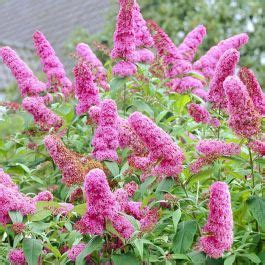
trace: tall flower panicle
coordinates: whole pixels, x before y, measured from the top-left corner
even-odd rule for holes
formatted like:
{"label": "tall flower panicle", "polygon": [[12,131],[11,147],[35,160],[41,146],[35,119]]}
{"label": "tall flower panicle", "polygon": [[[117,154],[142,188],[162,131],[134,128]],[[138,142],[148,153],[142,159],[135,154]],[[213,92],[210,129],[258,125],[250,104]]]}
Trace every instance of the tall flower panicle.
{"label": "tall flower panicle", "polygon": [[40,125],[40,127],[44,130],[49,130],[52,126],[56,129],[60,128],[64,121],[45,105],[45,98],[43,97],[35,96],[33,97],[27,97],[23,99],[22,104],[23,108],[29,112],[33,117],[35,122]]}
{"label": "tall flower panicle", "polygon": [[252,150],[261,156],[265,156],[265,141],[258,140],[255,140],[251,141],[248,145]]}
{"label": "tall flower panicle", "polygon": [[128,120],[130,125],[141,140],[144,144],[148,150],[149,153],[147,158],[139,157],[135,157],[133,158],[144,163],[146,168],[150,165],[155,165],[152,169],[152,174],[159,176],[175,176],[179,174],[182,170],[182,165],[184,158],[183,152],[176,143],[174,143],[170,136],[160,128],[151,120],[139,112],[135,112],[131,114]]}
{"label": "tall flower panicle", "polygon": [[179,78],[175,78],[169,81],[166,85],[174,92],[180,93],[181,94],[194,89],[203,89],[203,83],[199,80],[191,76],[184,76],[186,77]]}
{"label": "tall flower panicle", "polygon": [[99,161],[106,160],[117,161],[118,156],[116,151],[119,145],[118,136],[118,116],[116,103],[110,99],[105,99],[101,104],[100,108],[100,112],[99,123],[92,141],[92,145],[94,148],[93,152],[93,156]]}
{"label": "tall flower panicle", "polygon": [[37,95],[41,92],[45,91],[47,86],[36,78],[31,70],[16,53],[16,52],[9,47],[2,47],[0,50],[0,56],[2,57],[3,61],[11,71],[17,82],[20,90],[23,97],[29,95]]}
{"label": "tall flower panicle", "polygon": [[94,123],[99,124],[100,117],[100,113],[101,109],[100,106],[92,106],[89,110],[88,112],[90,117]]}
{"label": "tall flower panicle", "polygon": [[88,174],[85,179],[84,188],[86,193],[87,207],[87,211],[83,217],[77,222],[75,226],[81,233],[86,234],[102,234],[104,230],[106,221],[109,220],[112,224],[115,229],[119,232],[121,236],[127,239],[131,236],[134,230],[131,224],[126,218],[119,214],[120,208],[119,203],[115,199],[114,195],[111,191],[107,181],[106,176],[102,170],[98,169],[92,169]]}
{"label": "tall flower panicle", "polygon": [[196,121],[194,122],[201,123],[199,122],[212,125],[215,127],[219,127],[220,125],[220,123],[218,119],[216,118],[212,118],[210,114],[207,109],[206,109],[198,104],[193,103],[188,106],[188,109],[190,116]]}
{"label": "tall flower panicle", "polygon": [[86,62],[78,62],[74,69],[75,81],[75,92],[78,99],[78,104],[76,108],[77,115],[81,115],[87,113],[87,112],[92,105],[99,105],[100,100],[99,95],[99,90],[95,84],[93,80],[93,75],[89,67]]}
{"label": "tall flower panicle", "polygon": [[227,77],[235,74],[235,69],[237,64],[239,60],[240,54],[236,49],[230,49],[223,53],[223,54],[220,58],[215,69],[215,71],[212,79],[209,86],[209,91],[208,100],[213,103],[215,107],[220,108],[226,108],[227,106],[227,100],[223,86],[223,83],[226,78]]}
{"label": "tall flower panicle", "polygon": [[246,87],[251,98],[253,102],[255,107],[260,114],[260,115],[265,116],[265,94],[264,94],[260,85],[256,78],[255,74],[249,69],[247,68],[241,68],[241,69],[239,72],[239,77]]}
{"label": "tall flower panicle", "polygon": [[9,261],[11,265],[25,265],[27,264],[26,259],[24,253],[22,249],[11,249],[8,254],[8,261]]}
{"label": "tall flower panicle", "polygon": [[40,58],[44,73],[45,73],[49,82],[49,84],[56,92],[58,89],[58,87],[61,87],[62,91],[65,96],[69,96],[73,91],[73,87],[71,82],[67,77],[64,68],[63,64],[61,63],[59,59],[56,55],[54,50],[51,45],[45,37],[44,34],[39,31],[36,31],[33,35],[33,40],[35,48],[37,54]]}
{"label": "tall flower panicle", "polygon": [[209,257],[217,259],[222,256],[225,251],[229,251],[233,243],[233,216],[231,206],[231,200],[230,195],[229,188],[227,184],[223,182],[216,182],[211,185],[210,190],[209,214],[207,222],[202,231],[207,234],[202,236],[199,240],[199,246],[201,250],[206,253]]}
{"label": "tall flower panicle", "polygon": [[248,138],[257,134],[260,132],[261,122],[261,117],[255,108],[252,100],[245,86],[238,77],[234,76],[230,76],[225,79],[223,84],[226,95],[228,101],[229,121],[228,120],[229,125],[234,131],[239,136]]}
{"label": "tall flower panicle", "polygon": [[44,138],[44,143],[46,147],[54,162],[58,167],[61,170],[63,178],[62,177],[62,182],[69,186],[76,184],[82,184],[85,176],[88,171],[94,168],[103,168],[100,162],[95,161],[91,159],[87,159],[81,156],[66,148],[61,139],[54,135],[49,135]]}
{"label": "tall flower panicle", "polygon": [[150,63],[154,61],[155,58],[153,52],[145,48],[151,48],[154,44],[154,42],[149,30],[146,24],[146,22],[142,16],[140,9],[140,7],[137,2],[138,1],[134,0],[135,1],[134,6],[133,14],[135,38],[135,44],[138,49],[137,50],[137,57],[138,57],[137,61],[142,62]]}
{"label": "tall flower panicle", "polygon": [[79,43],[76,47],[76,52],[78,56],[79,57],[90,65],[93,72],[94,77],[95,81],[98,85],[102,87],[106,90],[109,90],[109,86],[107,83],[107,74],[106,70],[101,62],[93,52],[89,46],[87,44],[83,43]]}
{"label": "tall flower panicle", "polygon": [[212,163],[217,159],[220,157],[225,156],[229,156],[236,155],[240,154],[240,146],[234,143],[226,143],[225,141],[217,140],[201,140],[198,144],[196,148],[201,154],[201,156],[196,160],[190,164],[190,171],[195,174],[197,174],[201,169],[203,167]]}
{"label": "tall flower panicle", "polygon": [[140,220],[141,230],[141,231],[146,232],[148,232],[154,229],[154,228],[157,223],[159,217],[158,210],[157,208],[152,208],[154,209],[149,210],[145,217]]}
{"label": "tall flower panicle", "polygon": [[165,74],[167,78],[173,78],[177,76],[178,75],[186,73],[190,71],[192,67],[191,63],[187,60],[183,58],[182,54],[180,53],[175,45],[166,33],[153,21],[149,20],[148,24],[150,29],[154,32],[153,37],[154,41],[154,45],[157,50],[159,56],[162,58],[165,69]]}
{"label": "tall flower panicle", "polygon": [[190,32],[187,35],[184,39],[182,43],[178,46],[178,51],[182,54],[183,58],[184,58],[191,62],[193,59],[197,51],[198,47],[202,42],[206,34],[206,29],[203,25],[199,25]]}
{"label": "tall flower panicle", "polygon": [[120,8],[119,13],[117,18],[116,29],[114,35],[114,46],[111,52],[111,57],[114,59],[120,59],[121,61],[116,64],[113,68],[113,74],[122,77],[130,76],[136,74],[137,68],[135,64],[133,63],[137,61],[136,45],[135,42],[134,19],[134,0],[120,0]]}
{"label": "tall flower panicle", "polygon": [[227,39],[220,41],[217,45],[212,47],[209,51],[193,64],[195,70],[196,70],[202,73],[207,79],[211,79],[212,78],[214,74],[215,68],[220,58],[225,51],[233,48],[238,50],[244,45],[248,42],[248,36],[245,32],[241,34],[235,35]]}
{"label": "tall flower panicle", "polygon": [[0,173],[0,223],[2,224],[6,224],[11,221],[8,212],[11,211],[17,211],[21,213],[23,215],[32,214],[34,213],[36,209],[34,201],[29,197],[26,196],[20,192],[18,188],[12,181],[9,175],[5,174],[3,170],[1,170]]}
{"label": "tall flower panicle", "polygon": [[73,245],[71,249],[67,251],[67,255],[69,260],[74,261],[76,261],[77,256],[85,249],[86,245],[87,244],[82,243],[78,243],[80,244]]}

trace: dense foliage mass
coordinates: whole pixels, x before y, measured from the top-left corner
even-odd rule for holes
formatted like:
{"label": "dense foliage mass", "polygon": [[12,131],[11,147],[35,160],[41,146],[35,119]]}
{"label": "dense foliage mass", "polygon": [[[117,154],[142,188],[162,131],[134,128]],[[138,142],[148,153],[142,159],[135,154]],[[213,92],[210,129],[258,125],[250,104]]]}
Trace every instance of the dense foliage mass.
{"label": "dense foliage mass", "polygon": [[146,22],[142,16],[137,0],[119,0],[120,7],[113,39],[113,48],[99,47],[110,58],[104,66],[86,43],[79,43],[76,47],[76,62],[73,82],[68,78],[64,68],[51,45],[43,34],[37,30],[33,35],[34,45],[47,79],[41,82],[28,67],[10,47],[0,47],[0,57],[15,77],[22,97],[22,104],[2,101],[0,109],[0,253],[1,264],[23,265],[50,264],[256,264],[265,263],[264,241],[265,215],[262,180],[265,148],[262,120],[265,114],[265,96],[253,71],[245,67],[237,67],[240,60],[240,49],[250,41],[247,34],[241,33],[220,41],[198,59],[196,54],[207,33],[205,26],[199,25],[186,35],[182,43],[177,47],[161,27],[153,20]]}

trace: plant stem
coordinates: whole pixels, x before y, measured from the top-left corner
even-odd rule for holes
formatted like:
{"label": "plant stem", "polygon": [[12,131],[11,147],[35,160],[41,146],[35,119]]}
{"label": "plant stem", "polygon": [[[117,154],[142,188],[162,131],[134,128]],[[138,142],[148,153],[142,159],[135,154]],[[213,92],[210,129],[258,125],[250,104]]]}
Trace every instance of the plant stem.
{"label": "plant stem", "polygon": [[123,104],[123,112],[125,117],[126,111],[126,82],[124,85],[124,89],[123,93],[124,91]]}
{"label": "plant stem", "polygon": [[252,182],[253,190],[255,188],[255,184],[254,171],[254,167],[252,155],[250,148],[248,148],[249,152],[249,158],[251,170],[251,174]]}

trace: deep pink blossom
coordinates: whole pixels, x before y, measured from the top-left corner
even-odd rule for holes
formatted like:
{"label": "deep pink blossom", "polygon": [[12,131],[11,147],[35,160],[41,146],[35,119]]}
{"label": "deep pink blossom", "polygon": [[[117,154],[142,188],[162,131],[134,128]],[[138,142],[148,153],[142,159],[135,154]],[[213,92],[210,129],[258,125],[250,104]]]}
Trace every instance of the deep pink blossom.
{"label": "deep pink blossom", "polygon": [[45,130],[49,130],[52,126],[56,129],[60,128],[64,121],[45,105],[45,100],[43,97],[35,96],[33,97],[27,97],[23,99],[22,104],[23,108],[29,112],[33,117],[35,122],[40,125],[41,128]]}
{"label": "deep pink blossom", "polygon": [[201,152],[201,156],[191,163],[189,168],[192,173],[197,174],[201,169],[203,167],[212,163],[217,159],[220,157],[225,156],[239,155],[240,153],[240,147],[238,144],[232,143],[226,143],[225,141],[219,140],[201,140],[196,147],[197,151]]}
{"label": "deep pink blossom", "polygon": [[138,189],[138,184],[134,181],[132,181],[130,182],[126,184],[125,184],[124,188],[127,192],[128,196],[130,197],[134,196],[135,193]]}
{"label": "deep pink blossom", "polygon": [[236,49],[230,49],[223,53],[223,54],[220,58],[215,69],[215,71],[212,79],[209,85],[209,89],[208,100],[213,103],[216,108],[226,108],[227,106],[227,100],[223,86],[223,83],[227,76],[234,75],[236,66],[239,60],[240,54]]}
{"label": "deep pink blossom", "polygon": [[248,145],[253,151],[257,153],[261,156],[265,156],[265,141],[256,140],[252,140],[254,141],[251,141]]}
{"label": "deep pink blossom", "polygon": [[218,258],[222,256],[225,251],[229,251],[233,243],[233,216],[231,206],[231,201],[230,196],[229,189],[227,184],[223,182],[216,182],[211,185],[210,190],[209,214],[207,222],[202,231],[207,234],[202,236],[199,240],[199,244],[200,250],[206,253],[209,257],[214,258]]}
{"label": "deep pink blossom", "polygon": [[93,75],[87,63],[85,62],[78,62],[74,69],[75,81],[75,92],[78,99],[78,103],[76,107],[76,111],[77,115],[81,115],[87,113],[87,112],[92,105],[97,105],[100,103],[99,90],[97,86],[95,84],[93,80]]}
{"label": "deep pink blossom", "polygon": [[165,67],[165,74],[167,78],[173,78],[177,76],[178,75],[186,73],[190,71],[192,67],[191,63],[187,60],[183,58],[182,54],[180,53],[175,45],[169,37],[155,22],[150,20],[149,22],[149,26],[154,32],[153,37],[154,41],[154,45],[157,50],[159,56],[162,58],[164,67]]}
{"label": "deep pink blossom", "polygon": [[89,110],[88,112],[90,117],[94,123],[99,124],[100,114],[101,108],[98,106],[92,106]]}
{"label": "deep pink blossom", "polygon": [[78,243],[80,244],[73,245],[71,249],[67,251],[67,255],[68,259],[72,261],[76,261],[76,259],[81,252],[85,249],[86,245],[87,244],[82,243]]}
{"label": "deep pink blossom", "polygon": [[179,78],[175,78],[169,81],[166,85],[173,91],[178,93],[182,93],[195,89],[203,89],[203,85],[201,81],[191,76],[184,76],[186,77]]}
{"label": "deep pink blossom", "polygon": [[100,112],[99,123],[95,133],[92,141],[92,145],[94,148],[93,152],[93,156],[99,161],[106,160],[117,161],[118,157],[116,151],[119,145],[118,136],[118,116],[116,103],[110,99],[105,99],[100,106]]}
{"label": "deep pink blossom", "polygon": [[242,137],[246,137],[247,138],[255,135],[259,133],[261,125],[261,118],[259,114],[255,108],[252,100],[245,86],[238,77],[234,76],[230,76],[226,78],[223,84],[226,95],[228,101],[229,121],[228,120],[229,125],[233,130],[237,134]]}
{"label": "deep pink blossom", "polygon": [[26,259],[24,253],[22,249],[11,249],[8,254],[8,261],[9,261],[11,265],[25,265],[27,264]]}
{"label": "deep pink blossom", "polygon": [[136,162],[140,161],[147,164],[145,166],[156,164],[152,168],[152,174],[159,176],[175,176],[179,174],[182,170],[182,165],[184,158],[184,156],[181,150],[176,143],[172,140],[170,136],[160,128],[151,120],[139,112],[135,112],[131,114],[128,120],[130,125],[149,151],[148,158],[134,157]]}
{"label": "deep pink blossom", "polygon": [[220,58],[225,51],[233,48],[238,50],[244,45],[248,42],[248,35],[244,33],[236,35],[235,35],[227,39],[220,41],[217,45],[212,47],[209,51],[193,64],[194,69],[202,73],[206,78],[210,79],[213,77],[216,66]]}
{"label": "deep pink blossom", "polygon": [[44,201],[52,201],[53,199],[53,194],[51,192],[46,190],[47,191],[43,191],[39,193],[33,198],[35,202]]}
{"label": "deep pink blossom", "polygon": [[152,208],[154,209],[149,210],[145,217],[140,220],[141,231],[145,232],[149,232],[149,231],[153,230],[158,221],[159,216],[157,208]]}
{"label": "deep pink blossom", "polygon": [[44,73],[45,73],[49,82],[49,84],[56,92],[58,89],[58,87],[61,87],[62,91],[65,96],[69,96],[73,91],[73,87],[71,82],[67,77],[64,68],[63,64],[61,63],[59,59],[56,55],[54,50],[51,45],[47,40],[44,35],[44,34],[39,31],[36,31],[33,35],[33,40],[35,48],[37,54],[40,58]]}
{"label": "deep pink blossom", "polygon": [[97,84],[102,87],[106,90],[109,90],[109,86],[107,83],[107,72],[100,60],[96,56],[88,45],[84,43],[79,43],[76,47],[76,52],[79,58],[83,60],[88,63],[91,67],[91,71],[93,72],[94,79]]}
{"label": "deep pink blossom", "polygon": [[255,107],[260,114],[260,115],[265,116],[265,94],[264,94],[260,85],[256,78],[255,74],[249,69],[247,68],[241,68],[241,69],[239,72],[239,77],[246,87],[251,98],[253,102]]}
{"label": "deep pink blossom", "polygon": [[113,227],[119,232],[121,236],[127,239],[131,236],[134,230],[131,224],[126,218],[119,214],[120,209],[120,205],[116,200],[114,195],[111,191],[107,181],[106,176],[102,170],[98,169],[92,169],[88,174],[85,179],[84,188],[85,188],[87,204],[87,211],[83,217],[76,223],[76,227],[81,233],[86,234],[102,234],[105,227],[105,223],[108,219],[112,223]]}
{"label": "deep pink blossom", "polygon": [[72,202],[82,200],[84,197],[83,191],[81,187],[77,187],[77,188],[73,190],[69,196],[69,200],[72,204]]}
{"label": "deep pink blossom", "polygon": [[43,82],[39,81],[37,77],[36,78],[31,70],[16,53],[16,52],[9,47],[2,47],[0,50],[0,56],[2,57],[3,61],[11,71],[17,82],[20,90],[23,97],[27,95],[37,95],[41,92],[45,91],[46,90],[46,86]]}
{"label": "deep pink blossom", "polygon": [[137,68],[135,64],[129,61],[120,61],[115,64],[112,69],[113,75],[118,76],[123,78],[129,76],[133,75],[137,72]]}
{"label": "deep pink blossom", "polygon": [[32,214],[34,213],[36,209],[35,204],[32,198],[26,196],[20,192],[18,188],[12,181],[9,175],[4,173],[2,169],[0,172],[0,223],[2,224],[6,224],[11,221],[8,212],[11,211],[17,211],[21,213],[23,215]]}
{"label": "deep pink blossom", "polygon": [[203,107],[198,104],[193,103],[188,106],[188,111],[190,115],[194,120],[195,122],[200,123],[200,122],[203,123],[212,125],[215,127],[219,127],[220,125],[220,123],[218,119],[216,118],[211,117],[211,116],[207,109]]}
{"label": "deep pink blossom", "polygon": [[202,42],[206,34],[206,29],[203,25],[199,25],[190,32],[187,35],[184,39],[182,43],[178,46],[178,50],[186,60],[191,61],[192,61],[197,51],[198,47]]}

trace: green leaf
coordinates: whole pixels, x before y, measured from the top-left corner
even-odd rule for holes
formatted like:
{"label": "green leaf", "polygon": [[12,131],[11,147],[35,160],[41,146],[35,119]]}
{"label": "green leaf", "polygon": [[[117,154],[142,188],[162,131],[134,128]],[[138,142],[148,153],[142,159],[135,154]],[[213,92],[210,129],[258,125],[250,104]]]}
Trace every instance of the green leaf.
{"label": "green leaf", "polygon": [[259,257],[254,253],[250,253],[248,254],[241,254],[240,256],[246,257],[250,260],[256,264],[262,263],[261,262],[261,261]]}
{"label": "green leaf", "polygon": [[104,241],[103,240],[103,239],[98,236],[95,236],[89,241],[85,248],[78,256],[76,260],[76,265],[81,265],[85,264],[84,262],[86,257],[90,254],[95,251],[97,251],[101,249]]}
{"label": "green leaf", "polygon": [[170,257],[175,260],[189,260],[188,256],[184,254],[172,254]]}
{"label": "green leaf", "polygon": [[265,200],[262,198],[256,196],[252,196],[247,200],[247,204],[249,208],[249,209],[253,216],[257,221],[259,225],[262,229],[265,229]]}
{"label": "green leaf", "polygon": [[40,221],[51,215],[51,211],[49,210],[41,210],[30,216],[29,215],[29,220],[32,221],[36,221],[34,222]]}
{"label": "green leaf", "polygon": [[229,257],[225,259],[224,264],[225,265],[232,265],[234,263],[236,256],[234,255],[233,255],[229,256]]}
{"label": "green leaf", "polygon": [[105,164],[110,171],[114,177],[118,175],[119,175],[119,168],[117,163],[113,162],[105,161]]}
{"label": "green leaf", "polygon": [[125,253],[127,254],[116,255],[112,255],[111,257],[112,261],[114,264],[115,265],[140,265],[140,261],[133,255],[129,253]]}
{"label": "green leaf", "polygon": [[9,216],[11,219],[13,223],[21,223],[23,221],[23,217],[21,213],[16,211],[12,211],[8,212]]}
{"label": "green leaf", "polygon": [[84,203],[82,204],[77,205],[73,208],[72,212],[76,212],[78,215],[82,216],[86,211],[86,203]]}
{"label": "green leaf", "polygon": [[206,258],[205,254],[201,252],[194,251],[189,253],[188,254],[188,255],[190,258],[192,262],[192,264],[201,265],[205,265],[206,263]]}
{"label": "green leaf", "polygon": [[142,239],[138,238],[136,238],[133,242],[133,243],[135,246],[138,252],[141,259],[142,261],[143,259],[143,247],[144,243]]}
{"label": "green leaf", "polygon": [[180,221],[181,215],[181,210],[179,209],[175,211],[174,211],[172,215],[174,230],[175,234],[176,233],[179,221]]}
{"label": "green leaf", "polygon": [[186,221],[179,223],[177,232],[176,233],[173,239],[173,244],[172,249],[174,253],[185,253],[191,246],[193,242],[193,239],[195,235],[197,228],[196,221],[192,220],[188,221]]}
{"label": "green leaf", "polygon": [[42,250],[42,245],[40,241],[36,239],[30,238],[25,238],[22,243],[23,249],[26,259],[26,260],[28,263],[28,265],[34,265],[38,264],[38,259],[41,254]]}

